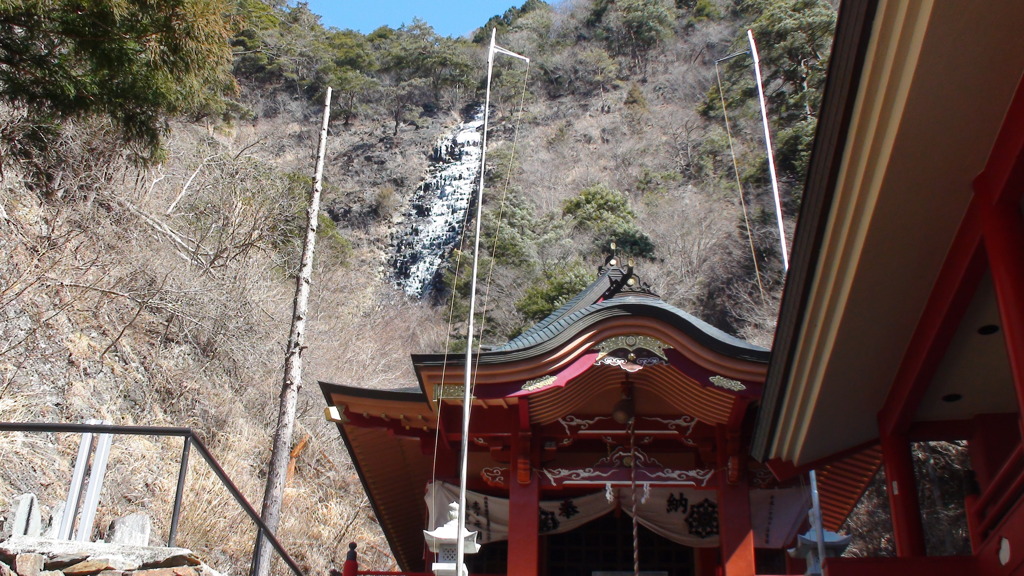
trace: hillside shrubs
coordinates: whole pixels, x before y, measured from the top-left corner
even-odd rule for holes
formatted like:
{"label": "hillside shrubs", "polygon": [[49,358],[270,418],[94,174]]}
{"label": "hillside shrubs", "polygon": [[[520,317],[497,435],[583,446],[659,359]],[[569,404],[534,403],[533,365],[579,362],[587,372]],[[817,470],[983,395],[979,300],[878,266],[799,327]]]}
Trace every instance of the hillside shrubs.
{"label": "hillside shrubs", "polygon": [[168,115],[201,114],[222,109],[222,97],[234,90],[234,80],[229,74],[229,4],[224,0],[171,0],[155,3],[133,0],[100,0],[84,4],[29,0],[0,7],[0,99],[7,104],[26,108],[40,125],[90,115],[107,116],[126,141],[142,144],[147,152],[155,152]]}
{"label": "hillside shrubs", "polygon": [[621,193],[601,184],[584,189],[577,197],[564,202],[563,214],[571,219],[578,226],[592,233],[596,247],[604,247],[612,240],[625,254],[645,258],[653,257],[655,248],[649,236],[640,230],[635,221],[636,215],[629,206],[626,197]]}

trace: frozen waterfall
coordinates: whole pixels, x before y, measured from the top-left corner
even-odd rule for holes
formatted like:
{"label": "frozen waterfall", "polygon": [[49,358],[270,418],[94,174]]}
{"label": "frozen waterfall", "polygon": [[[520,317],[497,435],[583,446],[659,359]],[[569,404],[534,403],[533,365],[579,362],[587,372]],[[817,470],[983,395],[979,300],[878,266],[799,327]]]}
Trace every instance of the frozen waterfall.
{"label": "frozen waterfall", "polygon": [[477,188],[480,168],[483,113],[479,112],[469,121],[462,123],[449,134],[439,138],[434,147],[428,176],[419,186],[412,199],[410,209],[405,218],[406,229],[396,242],[392,265],[397,285],[410,295],[419,297],[429,290],[445,257],[457,246],[467,212],[470,208]]}

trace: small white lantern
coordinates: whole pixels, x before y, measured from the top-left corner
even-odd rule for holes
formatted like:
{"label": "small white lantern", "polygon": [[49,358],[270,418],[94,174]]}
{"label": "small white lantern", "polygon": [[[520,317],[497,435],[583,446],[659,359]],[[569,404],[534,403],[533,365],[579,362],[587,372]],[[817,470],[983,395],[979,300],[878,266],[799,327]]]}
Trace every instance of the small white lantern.
{"label": "small white lantern", "polygon": [[[431,568],[436,576],[468,576],[468,571],[463,563],[461,570],[456,570],[459,532],[459,504],[454,502],[449,505],[448,520],[444,525],[431,531],[424,531],[425,540],[430,550],[438,555],[437,562],[433,563]],[[477,532],[473,532],[463,529],[461,536],[464,541],[464,554],[474,554],[479,551],[480,545],[477,541]]]}

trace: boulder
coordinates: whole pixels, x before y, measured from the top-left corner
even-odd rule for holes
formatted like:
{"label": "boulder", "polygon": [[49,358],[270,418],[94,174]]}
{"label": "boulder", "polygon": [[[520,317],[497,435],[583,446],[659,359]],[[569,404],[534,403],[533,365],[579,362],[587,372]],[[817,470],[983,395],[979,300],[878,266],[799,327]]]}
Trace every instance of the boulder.
{"label": "boulder", "polygon": [[65,568],[61,571],[67,576],[85,576],[102,572],[114,569],[110,561],[104,558],[93,559],[91,558]]}
{"label": "boulder", "polygon": [[13,570],[20,576],[37,576],[43,570],[45,558],[40,554],[27,552],[25,553],[19,553],[14,556]]}
{"label": "boulder", "polygon": [[88,558],[88,554],[80,553],[70,553],[68,554],[59,554],[55,556],[48,556],[45,561],[44,569],[48,571],[59,571],[64,568],[83,561]]}

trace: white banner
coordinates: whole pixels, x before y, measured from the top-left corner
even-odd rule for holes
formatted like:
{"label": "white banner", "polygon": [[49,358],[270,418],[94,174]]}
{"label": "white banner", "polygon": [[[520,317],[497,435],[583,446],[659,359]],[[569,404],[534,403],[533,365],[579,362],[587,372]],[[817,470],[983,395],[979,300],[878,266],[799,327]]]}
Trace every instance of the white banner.
{"label": "white banner", "polygon": [[[659,535],[674,542],[691,547],[717,547],[719,534],[716,491],[673,487],[653,487],[648,490],[638,485],[637,522]],[[755,535],[755,546],[762,548],[781,548],[790,544],[806,517],[810,499],[806,487],[797,488],[750,491],[752,529]],[[620,487],[579,497],[540,501],[538,516],[539,534],[556,534],[570,531],[619,508],[628,514],[632,512],[631,488]],[[467,497],[466,529],[479,532],[479,542],[484,543],[508,540],[509,500],[468,491]],[[458,487],[444,482],[428,484],[426,497],[429,513],[429,529],[434,529],[446,523],[448,503],[458,501]]]}

